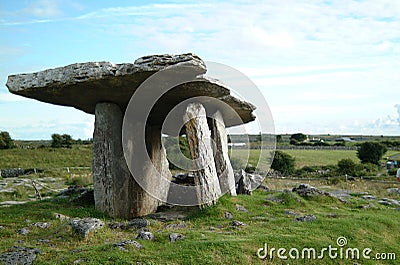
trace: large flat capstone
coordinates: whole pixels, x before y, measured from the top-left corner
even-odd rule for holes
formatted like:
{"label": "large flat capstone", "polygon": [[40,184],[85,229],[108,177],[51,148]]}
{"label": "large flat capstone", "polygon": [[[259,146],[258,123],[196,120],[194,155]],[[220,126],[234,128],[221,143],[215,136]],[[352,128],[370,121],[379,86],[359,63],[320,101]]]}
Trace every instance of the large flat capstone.
{"label": "large flat capstone", "polygon": [[62,67],[26,74],[9,75],[6,85],[11,93],[49,103],[66,106],[70,106],[91,114],[95,113],[96,104],[100,102],[111,102],[117,104],[124,113],[131,97],[140,85],[149,77],[159,71],[167,68],[184,66],[187,75],[192,75],[196,81],[183,84],[172,89],[162,96],[153,109],[148,120],[149,124],[158,126],[162,124],[166,115],[176,104],[192,97],[201,96],[213,97],[221,100],[234,109],[243,121],[233,118],[229,110],[221,110],[227,127],[249,122],[255,119],[252,113],[255,107],[249,103],[240,100],[230,95],[230,89],[217,81],[203,76],[206,72],[206,65],[198,56],[189,53],[178,55],[157,55],[141,57],[133,63],[114,64],[109,62],[99,62],[77,63]]}

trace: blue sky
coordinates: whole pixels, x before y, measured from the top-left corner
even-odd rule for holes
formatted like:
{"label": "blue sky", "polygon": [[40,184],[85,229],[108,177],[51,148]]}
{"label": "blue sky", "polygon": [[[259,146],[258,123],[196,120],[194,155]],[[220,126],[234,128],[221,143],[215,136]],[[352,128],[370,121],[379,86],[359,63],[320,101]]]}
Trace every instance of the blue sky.
{"label": "blue sky", "polygon": [[277,133],[308,133],[400,135],[400,1],[393,0],[337,1],[288,0],[284,1],[133,1],[22,0],[18,1],[0,1],[0,130],[7,130],[14,139],[49,139],[52,133],[69,133],[75,138],[89,139],[92,135],[94,117],[72,108],[50,105],[10,94],[5,85],[8,75],[43,70],[77,62],[108,61],[115,63],[132,62],[139,57],[151,54],[178,53],[194,52],[207,61],[219,62],[238,69],[251,78],[262,92],[272,111]]}

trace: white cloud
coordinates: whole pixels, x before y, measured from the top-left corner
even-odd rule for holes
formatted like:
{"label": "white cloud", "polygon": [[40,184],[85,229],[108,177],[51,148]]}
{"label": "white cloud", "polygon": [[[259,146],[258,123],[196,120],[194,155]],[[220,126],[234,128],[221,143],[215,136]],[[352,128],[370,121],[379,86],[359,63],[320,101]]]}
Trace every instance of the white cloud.
{"label": "white cloud", "polygon": [[59,1],[55,0],[39,0],[31,3],[28,7],[23,10],[23,13],[37,17],[54,17],[62,15],[63,13],[59,7]]}

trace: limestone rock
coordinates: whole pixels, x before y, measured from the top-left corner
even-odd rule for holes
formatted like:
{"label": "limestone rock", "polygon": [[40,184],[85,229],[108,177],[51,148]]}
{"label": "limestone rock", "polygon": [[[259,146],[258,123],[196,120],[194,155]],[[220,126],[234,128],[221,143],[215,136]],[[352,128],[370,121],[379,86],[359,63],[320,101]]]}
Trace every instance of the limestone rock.
{"label": "limestone rock", "polygon": [[37,227],[43,229],[47,229],[52,225],[48,222],[36,222],[29,225],[32,226]]}
{"label": "limestone rock", "polygon": [[54,218],[59,219],[61,221],[66,221],[70,219],[70,217],[59,213],[55,213],[53,214]]}
{"label": "limestone rock", "polygon": [[169,236],[170,243],[171,242],[173,243],[179,240],[182,240],[186,238],[184,235],[177,233],[171,233]]}
{"label": "limestone rock", "polygon": [[200,103],[190,103],[187,107],[184,117],[184,119],[191,156],[194,161],[197,170],[194,172],[197,195],[199,205],[210,205],[215,203],[221,194],[221,192],[215,166],[211,144],[210,140],[211,136],[208,127],[205,109]]}
{"label": "limestone rock", "polygon": [[99,219],[95,218],[86,218],[82,219],[76,218],[77,219],[72,219],[69,223],[74,231],[76,233],[80,236],[83,237],[87,237],[90,232],[93,231],[100,229],[104,227],[104,222]]}
{"label": "limestone rock", "polygon": [[261,175],[257,174],[251,174],[246,172],[242,169],[235,175],[235,179],[237,179],[237,186],[236,190],[237,194],[240,194],[251,195],[253,190],[257,189],[260,186],[264,179]]}
{"label": "limestone rock", "polygon": [[18,229],[17,232],[18,234],[22,235],[26,235],[30,233],[30,229],[26,228],[20,228],[22,229]]}
{"label": "limestone rock", "polygon": [[[217,98],[226,103],[234,109],[245,123],[256,119],[252,113],[255,107],[230,95],[229,89],[215,80],[201,76],[206,73],[205,63],[196,55],[188,53],[177,55],[156,55],[141,57],[133,63],[114,64],[109,62],[98,62],[78,63],[34,73],[10,75],[6,84],[10,92],[19,95],[50,103],[66,106],[71,106],[89,113],[94,114],[96,104],[100,102],[114,102],[124,111],[130,98],[140,85],[149,77],[155,73],[168,67],[173,68],[179,67],[177,74],[193,77],[196,81],[183,84],[169,91],[156,105],[149,118],[153,125],[161,125],[166,115],[177,103],[189,98],[197,96],[209,96]],[[228,127],[238,125],[239,120],[232,117],[228,110],[223,111],[225,122]]]}
{"label": "limestone rock", "polygon": [[297,192],[301,197],[309,197],[319,195],[326,195],[326,196],[330,195],[329,193],[321,191],[314,187],[308,184],[300,184],[300,185],[292,190],[293,192]]}
{"label": "limestone rock", "polygon": [[115,248],[116,247],[120,249],[120,250],[127,251],[127,249],[125,247],[130,245],[133,246],[138,249],[142,249],[143,247],[139,242],[132,240],[126,240],[116,243],[113,244]]}
{"label": "limestone rock", "polygon": [[2,264],[11,265],[28,265],[33,264],[37,256],[37,254],[42,254],[41,250],[35,248],[31,248],[18,246],[13,246],[9,252],[2,253],[0,256],[0,261]]}
{"label": "limestone rock", "polygon": [[298,217],[294,219],[295,221],[300,222],[311,222],[316,220],[317,219],[316,216],[312,215],[307,215],[299,217]]}
{"label": "limestone rock", "polygon": [[183,222],[179,222],[181,223],[170,224],[166,225],[165,228],[166,229],[174,229],[172,230],[178,229],[182,229],[187,227],[187,225]]}
{"label": "limestone rock", "polygon": [[227,193],[233,196],[236,196],[235,184],[235,180],[232,166],[231,165],[228,153],[228,143],[224,120],[220,111],[218,111],[213,114],[212,118],[211,127],[212,137],[214,145],[214,160],[222,194]]}
{"label": "limestone rock", "polygon": [[234,218],[233,214],[229,212],[225,212],[224,214],[225,218],[230,220],[234,219]]}
{"label": "limestone rock", "polygon": [[143,229],[140,229],[138,232],[138,234],[136,238],[137,239],[147,240],[150,241],[154,240],[154,235],[150,232]]}
{"label": "limestone rock", "polygon": [[232,226],[237,227],[243,226],[247,226],[248,225],[243,222],[235,220],[234,220],[231,222]]}
{"label": "limestone rock", "polygon": [[244,206],[237,204],[235,206],[237,211],[248,213],[249,212]]}
{"label": "limestone rock", "polygon": [[134,219],[128,222],[128,226],[134,228],[142,228],[146,227],[150,225],[150,222],[148,220],[141,218],[136,218],[138,219]]}

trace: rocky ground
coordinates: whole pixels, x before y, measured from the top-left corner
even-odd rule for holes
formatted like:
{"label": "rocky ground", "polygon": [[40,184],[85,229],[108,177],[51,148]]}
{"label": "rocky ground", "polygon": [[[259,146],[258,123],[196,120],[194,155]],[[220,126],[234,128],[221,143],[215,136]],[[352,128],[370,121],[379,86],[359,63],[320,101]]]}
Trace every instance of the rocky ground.
{"label": "rocky ground", "polygon": [[[65,226],[70,227],[75,236],[84,240],[92,234],[107,228],[113,231],[129,231],[129,237],[121,238],[110,243],[116,251],[128,252],[144,248],[143,241],[153,241],[157,238],[163,237],[171,243],[187,239],[187,233],[191,231],[185,221],[190,211],[184,208],[176,207],[164,207],[162,211],[148,216],[127,221],[104,220],[99,218],[70,216],[59,213],[54,209],[52,218],[37,222],[32,222],[27,218],[24,224],[17,228],[14,234],[29,237],[32,233],[37,235],[37,230],[42,230],[44,234],[49,234],[45,231],[57,230]],[[294,183],[286,180],[285,185],[273,186],[269,189],[264,185],[259,189],[267,194],[265,201],[266,208],[272,205],[286,204],[284,194],[294,194],[303,198],[334,198],[345,204],[351,204],[353,198],[357,198],[361,209],[375,209],[381,207],[389,207],[394,210],[400,210],[400,187],[387,188],[376,193],[372,191],[361,191],[353,188],[345,189],[339,185],[323,185],[313,186],[309,184]],[[18,177],[16,178],[5,178],[0,181],[0,193],[6,198],[12,199],[0,202],[0,207],[13,207],[12,205],[47,199],[54,202],[67,200],[78,205],[93,205],[93,191],[89,188],[74,186],[67,187],[63,178],[43,177],[38,178],[26,177]],[[56,244],[53,238],[35,236],[38,247],[28,247],[23,240],[17,240],[12,247],[0,254],[0,261],[5,264],[32,264],[44,251],[41,246],[45,245],[49,247]],[[263,223],[280,217],[274,216],[256,215],[244,220],[239,217],[243,215],[252,215],[252,211],[239,203],[235,203],[233,211],[224,211],[223,217],[231,228],[241,229],[252,225],[256,222]],[[284,209],[283,214],[289,217],[295,222],[314,222],[320,218],[318,212],[306,211],[299,209]],[[232,233],[224,231],[224,225],[211,225],[207,229],[221,233]],[[73,264],[85,263],[85,259],[80,258],[73,261]],[[330,218],[338,218],[337,214],[333,212],[328,214]],[[78,253],[81,249],[77,248],[72,250]],[[1,225],[0,229],[7,229],[6,226]],[[272,179],[266,183],[273,183]],[[155,223],[157,228],[153,228]]]}

